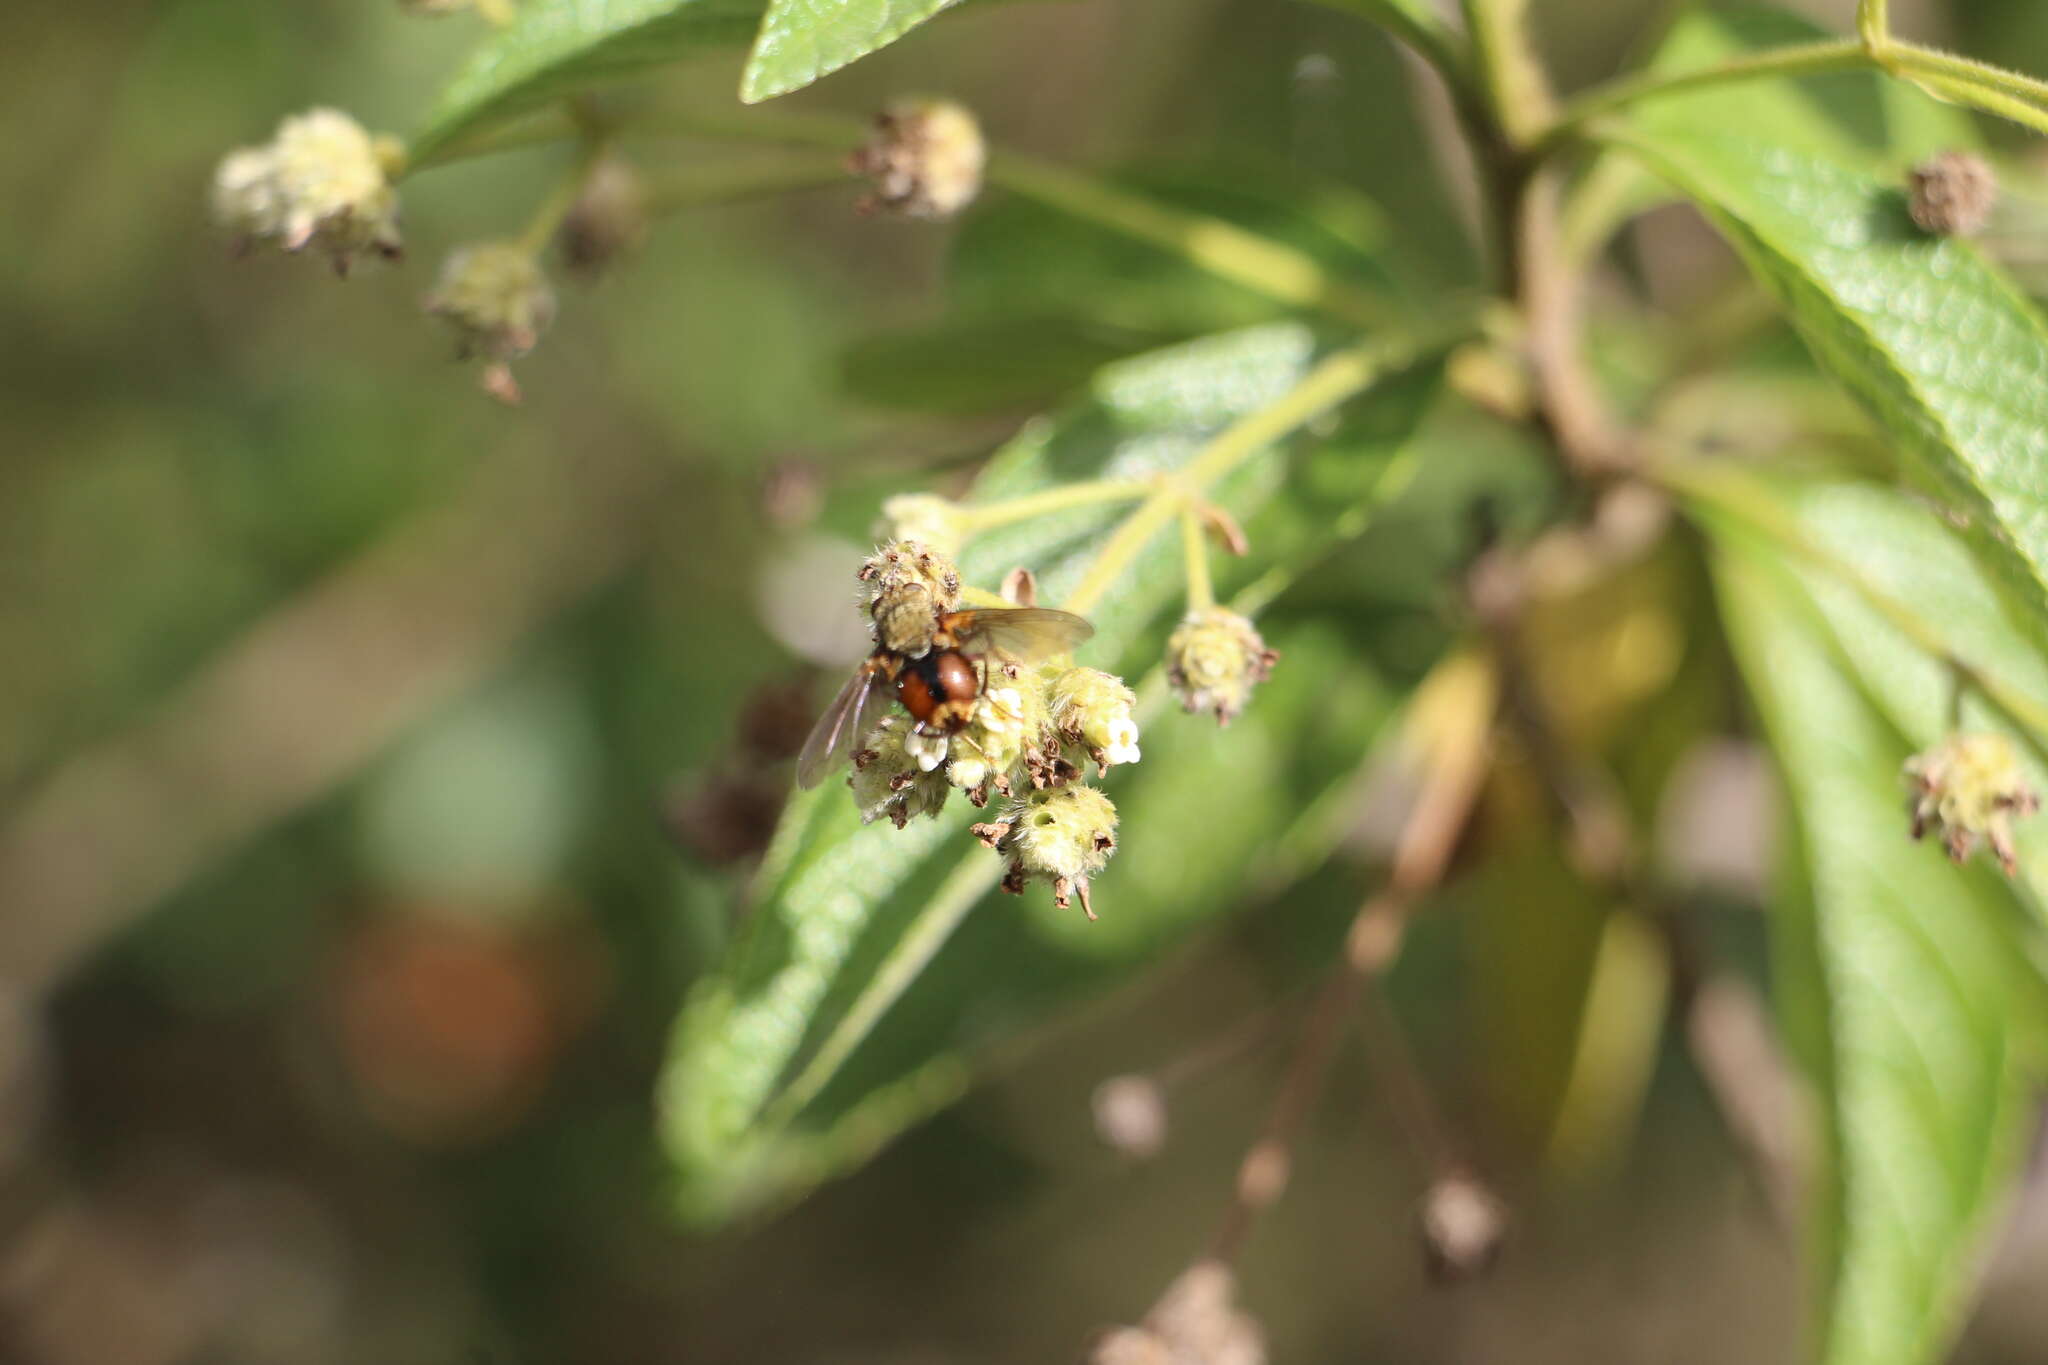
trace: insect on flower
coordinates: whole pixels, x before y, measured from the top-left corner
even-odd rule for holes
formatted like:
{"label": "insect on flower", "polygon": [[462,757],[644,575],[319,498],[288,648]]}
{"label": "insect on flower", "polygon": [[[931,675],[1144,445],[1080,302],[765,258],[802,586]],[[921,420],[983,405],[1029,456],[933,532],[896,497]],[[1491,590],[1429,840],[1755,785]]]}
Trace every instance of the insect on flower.
{"label": "insect on flower", "polygon": [[1074,613],[1042,608],[940,610],[926,586],[909,582],[879,595],[873,606],[877,649],[861,664],[817,722],[801,752],[797,773],[800,788],[815,788],[850,752],[868,728],[863,725],[875,690],[887,684],[915,723],[912,740],[924,740],[929,769],[944,758],[945,741],[966,730],[988,682],[989,660],[1026,664],[1069,651],[1092,636],[1093,626]]}

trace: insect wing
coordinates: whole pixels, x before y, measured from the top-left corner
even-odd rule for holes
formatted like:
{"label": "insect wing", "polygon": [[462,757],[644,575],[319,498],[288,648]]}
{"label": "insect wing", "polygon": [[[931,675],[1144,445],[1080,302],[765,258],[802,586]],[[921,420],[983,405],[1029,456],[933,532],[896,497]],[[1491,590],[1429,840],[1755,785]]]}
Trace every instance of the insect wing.
{"label": "insect wing", "polygon": [[980,609],[951,614],[946,623],[966,648],[984,648],[1021,662],[1030,662],[1067,652],[1090,638],[1095,630],[1087,620],[1073,613],[1048,608]]}
{"label": "insect wing", "polygon": [[797,772],[799,788],[815,788],[846,755],[861,732],[862,716],[880,673],[872,665],[863,663],[852,675],[813,727],[800,753]]}

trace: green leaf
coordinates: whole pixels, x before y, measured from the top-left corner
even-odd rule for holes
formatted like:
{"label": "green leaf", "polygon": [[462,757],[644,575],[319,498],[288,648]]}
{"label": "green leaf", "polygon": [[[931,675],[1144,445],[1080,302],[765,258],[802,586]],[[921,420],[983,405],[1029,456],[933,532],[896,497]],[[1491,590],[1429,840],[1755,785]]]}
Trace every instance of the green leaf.
{"label": "green leaf", "polygon": [[1786,148],[1705,128],[1630,139],[1627,144],[1700,204],[1783,307],[1822,368],[1862,401],[1907,456],[1910,470],[1977,528],[1973,539],[2048,636],[2048,487],[2041,475],[2048,448],[2048,331],[2033,306],[1966,243],[1927,236],[1912,225],[1897,184]]}
{"label": "green leaf", "polygon": [[750,104],[792,92],[891,43],[958,0],[771,0],[742,77],[741,100]]}
{"label": "green leaf", "polygon": [[[1287,637],[1288,664],[1228,731],[1190,717],[1160,718],[1159,633],[1180,596],[1178,544],[1161,536],[1093,616],[1098,632],[1082,658],[1136,676],[1147,672],[1145,761],[1108,783],[1122,814],[1119,855],[1095,885],[1101,923],[1051,909],[1044,895],[989,900],[1001,865],[964,834],[976,813],[957,797],[937,820],[862,827],[843,787],[833,784],[794,803],[763,868],[747,934],[718,972],[699,986],[679,1023],[663,1088],[664,1131],[679,1172],[681,1207],[707,1221],[793,1197],[958,1093],[984,1050],[1079,994],[1100,988],[1235,902],[1250,873],[1299,845],[1288,824],[1356,765],[1389,705],[1383,688],[1342,643],[1318,634]],[[1106,368],[1085,402],[1030,427],[993,460],[975,488],[975,501],[994,501],[1085,478],[1134,477],[1178,467],[1222,427],[1284,394],[1319,358],[1312,333],[1287,324],[1216,337]],[[1437,366],[1425,364],[1354,403],[1332,434],[1255,457],[1213,492],[1246,525],[1254,549],[1231,575],[1288,574],[1364,526],[1373,505],[1397,490],[1412,461],[1402,453],[1437,382]],[[968,582],[991,586],[1013,565],[1036,570],[1044,601],[1062,600],[1121,509],[1085,507],[987,532],[960,559]]]}
{"label": "green leaf", "polygon": [[512,23],[484,40],[441,93],[422,130],[408,148],[414,165],[428,162],[459,138],[480,132],[546,102],[606,82],[634,76],[712,47],[738,45],[752,34],[762,14],[763,0],[523,0]]}
{"label": "green leaf", "polygon": [[[1823,1360],[1830,1365],[1918,1365],[1939,1359],[1954,1332],[1991,1217],[1999,1208],[2028,1130],[2031,1083],[2039,1077],[2041,984],[2026,966],[2021,901],[1987,861],[1955,868],[1934,844],[1910,841],[1899,782],[1903,760],[1946,730],[1946,705],[1927,707],[1923,659],[1901,685],[1888,671],[1909,647],[1896,629],[1844,594],[1841,583],[1723,512],[1702,513],[1714,533],[1716,578],[1737,652],[1786,775],[1807,891],[1776,906],[1780,989],[1800,1008],[1800,1049],[1825,1103],[1827,1168],[1818,1196]],[[1848,548],[1863,571],[1907,570],[1897,584],[1926,608],[1946,608],[1958,638],[2003,657],[2025,649],[1967,554],[1926,515],[1883,490],[1838,486],[1786,492],[1784,506],[1809,533]]]}

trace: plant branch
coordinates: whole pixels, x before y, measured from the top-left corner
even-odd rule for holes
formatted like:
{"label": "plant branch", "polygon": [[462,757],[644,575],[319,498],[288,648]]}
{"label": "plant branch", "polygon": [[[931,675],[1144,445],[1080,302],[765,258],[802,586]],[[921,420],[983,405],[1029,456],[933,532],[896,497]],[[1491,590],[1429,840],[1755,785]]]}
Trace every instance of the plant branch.
{"label": "plant branch", "polygon": [[968,504],[960,507],[957,514],[962,531],[971,534],[1082,506],[1141,499],[1158,490],[1156,481],[1114,480],[1091,480],[1057,487],[1040,492],[983,504]]}
{"label": "plant branch", "polygon": [[1335,277],[1309,254],[1221,219],[1180,210],[1049,163],[1003,152],[990,155],[987,181],[1067,214],[1104,226],[1178,256],[1208,272],[1288,305],[1320,311],[1361,328],[1381,328],[1395,319],[1392,308],[1381,298]]}
{"label": "plant branch", "polygon": [[1548,78],[1534,50],[1528,31],[1529,0],[1461,0],[1480,78],[1496,125],[1513,149],[1529,149],[1538,133],[1554,116],[1555,99]]}
{"label": "plant branch", "polygon": [[[1234,1261],[1258,1216],[1285,1192],[1298,1134],[1322,1089],[1344,1025],[1364,994],[1375,994],[1375,1025],[1392,1019],[1377,999],[1378,981],[1397,956],[1407,919],[1419,901],[1442,880],[1482,785],[1487,763],[1486,742],[1498,698],[1492,668],[1473,653],[1460,651],[1443,660],[1418,689],[1410,710],[1408,729],[1424,750],[1425,777],[1396,842],[1385,887],[1360,908],[1347,935],[1344,956],[1325,981],[1290,1058],[1264,1127],[1241,1161],[1233,1196],[1212,1242],[1211,1255],[1224,1262]],[[1404,1044],[1383,1035],[1374,1042],[1373,1065],[1393,1069],[1389,1101],[1440,1171],[1452,1165],[1438,1114]]]}
{"label": "plant branch", "polygon": [[1517,213],[1515,246],[1519,257],[1518,282],[1538,414],[1566,473],[1580,480],[1608,476],[1627,466],[1630,445],[1607,409],[1605,401],[1585,364],[1583,353],[1584,276],[1559,241],[1560,173],[1554,165],[1537,168],[1522,187]]}
{"label": "plant branch", "polygon": [[1376,341],[1334,352],[1317,364],[1294,388],[1274,402],[1231,425],[1200,450],[1172,482],[1161,484],[1107,540],[1065,603],[1065,609],[1085,614],[1107,593],[1127,567],[1173,516],[1183,501],[1198,497],[1212,484],[1259,451],[1368,388],[1387,373],[1419,358],[1433,346],[1448,344],[1441,337],[1425,343]]}
{"label": "plant branch", "polygon": [[1208,560],[1208,549],[1199,512],[1191,500],[1183,500],[1180,509],[1180,516],[1186,585],[1187,608],[1191,612],[1206,611],[1214,607],[1215,601]]}
{"label": "plant branch", "polygon": [[1876,60],[1854,39],[1840,39],[1800,44],[1736,57],[1702,69],[1675,74],[1647,72],[1617,79],[1570,99],[1555,119],[1534,138],[1537,151],[1546,152],[1585,132],[1587,125],[1601,117],[1661,99],[1705,88],[1771,78],[1795,77],[1871,67]]}

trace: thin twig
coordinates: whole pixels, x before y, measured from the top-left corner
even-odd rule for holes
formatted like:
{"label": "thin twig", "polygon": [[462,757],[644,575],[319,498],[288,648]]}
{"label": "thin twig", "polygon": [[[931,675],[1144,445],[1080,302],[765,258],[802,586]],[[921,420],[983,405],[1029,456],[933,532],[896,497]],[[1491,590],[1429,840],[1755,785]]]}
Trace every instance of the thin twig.
{"label": "thin twig", "polygon": [[1563,250],[1558,233],[1561,197],[1559,171],[1549,166],[1538,169],[1522,186],[1517,215],[1518,284],[1539,416],[1567,473],[1581,479],[1604,477],[1626,466],[1626,444],[1585,364],[1583,354],[1584,277]]}
{"label": "thin twig", "polygon": [[[1278,1199],[1288,1183],[1294,1145],[1324,1083],[1342,1031],[1364,993],[1377,993],[1377,981],[1397,954],[1406,920],[1418,902],[1441,881],[1475,802],[1485,771],[1484,739],[1494,709],[1494,690],[1482,664],[1462,653],[1446,662],[1419,693],[1420,697],[1449,694],[1459,714],[1433,717],[1441,729],[1425,780],[1397,840],[1385,888],[1360,907],[1347,936],[1344,954],[1322,987],[1296,1043],[1262,1132],[1241,1161],[1233,1196],[1211,1245],[1211,1256],[1227,1263],[1237,1257],[1259,1213]],[[1394,1068],[1388,1094],[1413,1134],[1442,1133],[1427,1091],[1404,1045],[1391,1045],[1383,1028],[1374,1050],[1375,1065]],[[1375,1024],[1391,1018],[1376,999]],[[1430,1138],[1435,1153],[1445,1151],[1442,1141]]]}

